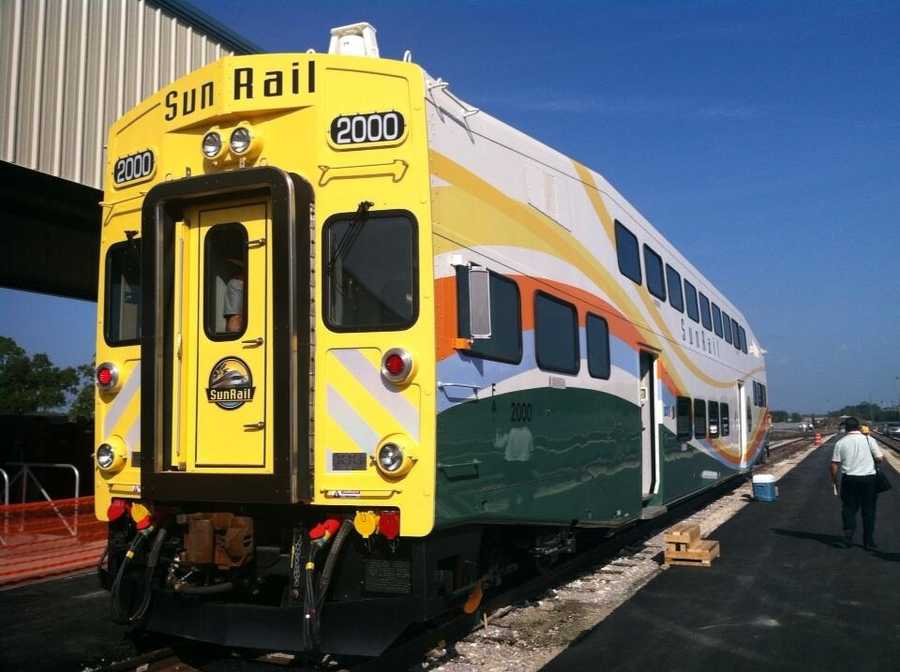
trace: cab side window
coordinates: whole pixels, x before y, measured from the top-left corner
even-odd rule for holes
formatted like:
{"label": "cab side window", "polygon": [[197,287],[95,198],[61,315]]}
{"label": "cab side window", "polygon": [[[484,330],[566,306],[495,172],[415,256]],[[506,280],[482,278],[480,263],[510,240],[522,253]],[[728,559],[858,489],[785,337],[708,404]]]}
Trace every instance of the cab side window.
{"label": "cab side window", "polygon": [[[492,332],[490,338],[473,340],[467,350],[470,354],[487,359],[510,363],[517,363],[521,362],[522,352],[521,308],[519,289],[516,282],[490,270],[491,328]],[[459,338],[471,338],[469,306],[468,266],[456,266],[457,295],[457,320]]]}

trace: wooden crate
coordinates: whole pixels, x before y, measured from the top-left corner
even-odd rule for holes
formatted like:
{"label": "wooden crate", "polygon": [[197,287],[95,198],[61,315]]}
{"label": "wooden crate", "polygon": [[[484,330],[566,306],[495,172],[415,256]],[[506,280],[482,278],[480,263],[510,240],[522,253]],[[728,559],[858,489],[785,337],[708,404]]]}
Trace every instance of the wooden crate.
{"label": "wooden crate", "polygon": [[681,523],[671,528],[664,534],[664,538],[666,545],[666,550],[679,551],[686,550],[701,540],[701,533],[699,525],[688,523]]}
{"label": "wooden crate", "polygon": [[713,559],[720,556],[720,549],[718,541],[700,539],[696,541],[691,545],[682,549],[678,549],[670,548],[668,542],[665,554],[665,565],[688,565],[710,567]]}

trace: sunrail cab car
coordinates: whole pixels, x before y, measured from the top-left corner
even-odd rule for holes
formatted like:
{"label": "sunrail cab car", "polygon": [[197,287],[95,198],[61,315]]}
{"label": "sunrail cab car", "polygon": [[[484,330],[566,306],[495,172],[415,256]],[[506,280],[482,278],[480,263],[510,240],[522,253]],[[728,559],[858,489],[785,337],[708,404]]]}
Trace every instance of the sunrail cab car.
{"label": "sunrail cab car", "polygon": [[159,632],[238,647],[377,655],[409,629],[460,609],[475,611],[481,594],[516,570],[572,552],[583,529],[613,530],[662,513],[668,506],[748,469],[765,443],[767,405],[763,353],[744,315],[600,175],[466,103],[412,61],[379,58],[373,27],[362,23],[333,30],[330,52],[227,57],[173,82],[129,112],[110,128],[102,223],[96,417],[96,515],[109,523],[108,577],[115,619]]}

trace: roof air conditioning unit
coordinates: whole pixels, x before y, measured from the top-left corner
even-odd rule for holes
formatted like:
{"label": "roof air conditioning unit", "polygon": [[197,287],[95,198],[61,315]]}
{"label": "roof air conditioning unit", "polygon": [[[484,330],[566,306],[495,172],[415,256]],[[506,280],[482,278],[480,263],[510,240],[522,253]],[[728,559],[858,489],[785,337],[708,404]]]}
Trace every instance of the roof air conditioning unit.
{"label": "roof air conditioning unit", "polygon": [[366,21],[354,24],[332,28],[328,53],[341,55],[379,57],[379,52],[376,35],[376,29]]}

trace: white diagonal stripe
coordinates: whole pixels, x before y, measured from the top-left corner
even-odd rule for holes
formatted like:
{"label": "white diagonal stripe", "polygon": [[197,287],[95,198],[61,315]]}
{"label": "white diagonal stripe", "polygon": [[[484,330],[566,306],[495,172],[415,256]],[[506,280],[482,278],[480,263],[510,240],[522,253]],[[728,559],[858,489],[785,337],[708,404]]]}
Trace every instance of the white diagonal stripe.
{"label": "white diagonal stripe", "polygon": [[132,399],[140,387],[141,375],[141,370],[140,363],[136,364],[123,387],[115,396],[107,411],[104,422],[104,428],[105,436],[110,436],[121,417],[128,407]]}
{"label": "white diagonal stripe", "polygon": [[338,392],[333,386],[329,385],[327,392],[329,414],[333,419],[361,450],[371,455],[380,440],[379,436]]}
{"label": "white diagonal stripe", "polygon": [[389,387],[382,377],[379,369],[374,366],[358,349],[337,349],[330,351],[377,402],[393,417],[414,440],[419,441],[419,412],[401,393]]}

